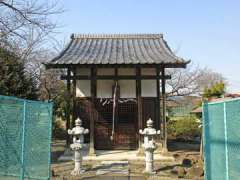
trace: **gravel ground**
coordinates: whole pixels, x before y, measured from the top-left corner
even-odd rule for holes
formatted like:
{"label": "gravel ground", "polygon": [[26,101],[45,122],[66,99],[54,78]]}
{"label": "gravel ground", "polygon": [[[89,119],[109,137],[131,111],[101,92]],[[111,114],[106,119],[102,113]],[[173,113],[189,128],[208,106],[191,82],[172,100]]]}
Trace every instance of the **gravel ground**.
{"label": "gravel ground", "polygon": [[[52,152],[52,180],[75,180],[79,179],[94,180],[102,179],[111,180],[120,180],[124,179],[137,180],[155,180],[159,179],[163,180],[186,179],[188,178],[178,178],[177,174],[172,173],[172,170],[177,167],[182,167],[182,160],[187,157],[196,158],[194,159],[199,159],[199,153],[196,151],[192,151],[188,149],[184,150],[178,148],[175,152],[173,149],[170,153],[177,159],[173,162],[155,162],[154,166],[156,171],[156,175],[151,175],[143,173],[145,167],[143,162],[129,162],[129,174],[128,176],[120,174],[109,174],[100,175],[96,176],[96,171],[98,171],[94,168],[99,162],[83,162],[83,165],[86,170],[86,172],[82,175],[78,177],[74,177],[70,175],[71,170],[75,167],[73,162],[57,162],[57,158],[63,153],[64,149],[64,141],[53,141]],[[203,177],[199,178],[193,178],[196,179],[203,179]],[[192,177],[187,179],[193,179]]]}

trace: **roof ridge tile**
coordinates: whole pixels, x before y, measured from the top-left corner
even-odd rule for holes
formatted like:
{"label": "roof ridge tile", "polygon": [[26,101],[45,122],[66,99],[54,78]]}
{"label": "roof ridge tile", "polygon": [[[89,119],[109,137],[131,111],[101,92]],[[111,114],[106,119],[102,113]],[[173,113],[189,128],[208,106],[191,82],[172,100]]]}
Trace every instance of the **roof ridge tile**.
{"label": "roof ridge tile", "polygon": [[124,39],[139,38],[156,39],[163,38],[163,34],[144,34],[138,33],[140,34],[73,34],[71,35],[71,39],[86,38],[112,38],[110,39],[114,38],[121,39],[123,38]]}

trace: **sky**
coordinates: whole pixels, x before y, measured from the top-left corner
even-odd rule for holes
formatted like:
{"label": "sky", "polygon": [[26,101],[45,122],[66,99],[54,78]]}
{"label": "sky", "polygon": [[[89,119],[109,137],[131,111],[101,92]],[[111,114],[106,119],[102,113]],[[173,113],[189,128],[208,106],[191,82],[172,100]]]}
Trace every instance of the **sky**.
{"label": "sky", "polygon": [[57,16],[57,21],[62,26],[58,30],[57,39],[61,41],[69,41],[72,33],[155,33],[163,33],[164,38],[168,43],[172,50],[179,56],[185,59],[189,59],[197,66],[210,68],[214,71],[222,73],[228,82],[228,92],[240,92],[240,0],[147,0],[59,0],[59,4],[64,8],[65,12]]}

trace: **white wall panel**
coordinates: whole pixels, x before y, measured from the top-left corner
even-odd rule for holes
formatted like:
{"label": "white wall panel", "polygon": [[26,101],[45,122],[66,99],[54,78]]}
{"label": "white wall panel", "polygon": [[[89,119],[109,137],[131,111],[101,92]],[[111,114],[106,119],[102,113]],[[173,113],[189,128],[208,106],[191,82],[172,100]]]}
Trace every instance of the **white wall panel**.
{"label": "white wall panel", "polygon": [[76,80],[76,97],[90,97],[91,95],[91,91],[90,80]]}
{"label": "white wall panel", "polygon": [[112,80],[97,80],[97,97],[100,98],[112,98],[112,87],[113,89],[114,81]]}
{"label": "white wall panel", "polygon": [[120,92],[120,98],[136,98],[136,81],[134,80],[119,80]]}
{"label": "white wall panel", "polygon": [[141,80],[141,85],[142,95],[140,96],[145,97],[157,97],[156,84],[156,80]]}

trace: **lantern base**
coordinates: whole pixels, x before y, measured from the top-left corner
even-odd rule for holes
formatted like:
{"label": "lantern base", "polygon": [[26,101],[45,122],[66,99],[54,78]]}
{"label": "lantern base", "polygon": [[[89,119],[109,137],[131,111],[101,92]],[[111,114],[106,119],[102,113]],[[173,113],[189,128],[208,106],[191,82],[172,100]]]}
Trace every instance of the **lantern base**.
{"label": "lantern base", "polygon": [[77,176],[82,174],[87,171],[83,169],[79,169],[81,170],[73,170],[71,173],[72,176]]}

